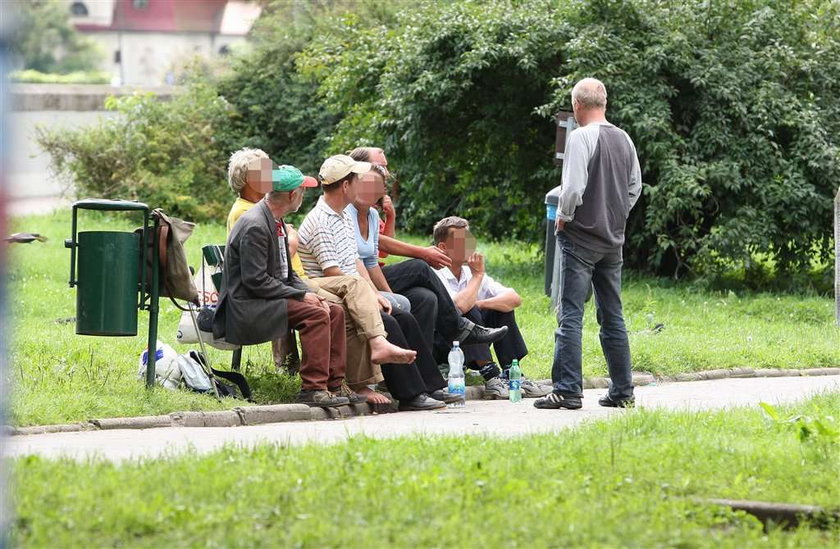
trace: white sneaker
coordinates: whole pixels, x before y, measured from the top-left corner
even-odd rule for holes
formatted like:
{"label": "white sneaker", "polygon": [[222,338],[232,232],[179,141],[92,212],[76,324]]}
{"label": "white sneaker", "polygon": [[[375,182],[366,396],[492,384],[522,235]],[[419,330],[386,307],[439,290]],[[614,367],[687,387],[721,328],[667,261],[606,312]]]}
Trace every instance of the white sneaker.
{"label": "white sneaker", "polygon": [[550,385],[538,384],[528,379],[522,379],[520,385],[522,392],[524,398],[537,398],[545,396],[551,392],[553,388]]}
{"label": "white sneaker", "polygon": [[484,399],[489,400],[503,399],[506,400],[509,398],[509,392],[507,384],[503,380],[498,377],[495,377],[485,382]]}

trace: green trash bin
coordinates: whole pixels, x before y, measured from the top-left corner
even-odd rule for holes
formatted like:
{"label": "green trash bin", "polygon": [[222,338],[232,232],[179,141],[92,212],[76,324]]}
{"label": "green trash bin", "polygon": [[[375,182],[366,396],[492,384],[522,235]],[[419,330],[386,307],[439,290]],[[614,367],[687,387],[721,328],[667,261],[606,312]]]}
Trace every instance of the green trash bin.
{"label": "green trash bin", "polygon": [[77,314],[76,333],[80,335],[109,336],[137,336],[139,276],[140,238],[139,233],[107,231],[79,232],[77,236],[78,251]]}
{"label": "green trash bin", "polygon": [[[155,355],[159,307],[158,302],[160,290],[158,248],[159,216],[153,215],[148,206],[139,202],[123,200],[85,199],[73,203],[71,238],[65,241],[65,247],[71,251],[69,286],[77,288],[76,333],[80,335],[105,336],[137,336],[138,310],[148,310],[150,314],[147,340],[148,364],[146,370],[146,385],[152,387],[155,381]],[[135,231],[78,231],[78,210],[91,210],[103,212],[142,212],[143,222],[141,228]]]}

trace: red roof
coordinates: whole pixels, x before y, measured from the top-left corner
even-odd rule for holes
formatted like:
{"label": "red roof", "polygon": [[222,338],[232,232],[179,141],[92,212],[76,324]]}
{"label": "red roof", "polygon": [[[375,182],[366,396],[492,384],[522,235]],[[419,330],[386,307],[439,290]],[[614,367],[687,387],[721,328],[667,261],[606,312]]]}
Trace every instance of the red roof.
{"label": "red roof", "polygon": [[202,32],[207,33],[220,31],[227,0],[147,0],[146,6],[141,8],[135,7],[135,0],[116,0],[114,7],[114,17],[111,25],[107,26],[79,23],[76,28],[83,31],[88,30],[174,32]]}

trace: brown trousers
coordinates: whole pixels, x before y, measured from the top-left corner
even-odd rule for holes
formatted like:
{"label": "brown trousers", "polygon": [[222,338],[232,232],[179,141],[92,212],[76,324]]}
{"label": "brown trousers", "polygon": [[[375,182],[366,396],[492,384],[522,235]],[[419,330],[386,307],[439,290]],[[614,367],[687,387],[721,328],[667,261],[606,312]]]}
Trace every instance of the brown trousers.
{"label": "brown trousers", "polygon": [[303,354],[300,368],[301,386],[303,390],[323,390],[340,386],[345,376],[346,352],[345,317],[343,308],[328,301],[329,313],[323,307],[294,299],[287,299],[288,325],[298,331]]}

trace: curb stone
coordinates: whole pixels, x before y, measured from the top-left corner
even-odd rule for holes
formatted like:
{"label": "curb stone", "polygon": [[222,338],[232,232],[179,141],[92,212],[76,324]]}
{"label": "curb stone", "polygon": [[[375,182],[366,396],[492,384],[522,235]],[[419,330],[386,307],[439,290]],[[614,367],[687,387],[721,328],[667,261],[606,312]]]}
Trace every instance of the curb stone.
{"label": "curb stone", "polygon": [[[336,408],[324,408],[312,407],[302,404],[289,404],[242,406],[226,411],[187,411],[173,412],[167,415],[95,419],[77,423],[22,427],[0,426],[3,435],[10,436],[121,429],[142,429],[168,427],[229,427],[298,421],[335,419],[397,412],[398,407],[395,401],[388,405],[373,405],[365,404],[347,405]],[[647,372],[634,372],[633,381],[637,387],[662,382],[681,382],[735,378],[819,376],[840,375],[840,368],[830,367],[795,370],[738,368],[729,370],[719,369],[657,377]],[[610,379],[603,377],[584,378],[583,387],[587,389],[608,387]],[[482,400],[484,395],[484,385],[473,385],[466,388],[466,400]],[[551,385],[551,380],[534,380],[539,384]]]}
{"label": "curb stone", "polygon": [[13,435],[21,435],[44,434],[68,432],[78,432],[83,431],[96,430],[96,427],[90,423],[73,423],[71,424],[63,424],[38,426],[20,427],[22,428],[7,427]]}
{"label": "curb stone", "polygon": [[238,407],[233,410],[238,413],[241,419],[242,425],[253,425],[267,423],[286,422],[308,420],[312,419],[310,407],[304,404],[283,404],[279,405],[266,405]]}
{"label": "curb stone", "polygon": [[760,369],[755,371],[755,376],[760,378],[763,377],[775,377],[794,376],[794,373],[786,374],[785,370],[777,369]]}
{"label": "curb stone", "polygon": [[178,412],[174,412],[170,414],[172,426],[177,427],[225,427],[242,426],[242,421],[239,414],[232,409],[231,411],[210,411],[204,412],[200,411]]}
{"label": "curb stone", "polygon": [[727,378],[729,374],[728,370],[721,369],[717,369],[703,372],[703,379],[708,380],[715,380]]}
{"label": "curb stone", "polygon": [[146,416],[117,418],[93,419],[88,422],[98,429],[103,430],[120,429],[141,429],[163,427],[170,427],[172,424],[172,419],[170,415],[163,415],[159,416]]}
{"label": "curb stone", "polygon": [[813,368],[809,369],[804,369],[799,371],[802,376],[819,376],[836,375],[840,375],[840,368]]}

